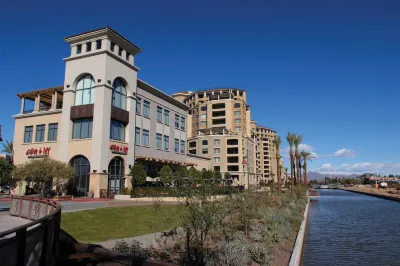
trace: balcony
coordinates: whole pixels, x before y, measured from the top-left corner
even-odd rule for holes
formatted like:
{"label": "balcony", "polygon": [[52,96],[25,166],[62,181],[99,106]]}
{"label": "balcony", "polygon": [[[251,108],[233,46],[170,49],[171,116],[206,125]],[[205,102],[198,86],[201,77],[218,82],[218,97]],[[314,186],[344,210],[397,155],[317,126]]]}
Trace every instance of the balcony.
{"label": "balcony", "polygon": [[225,117],[226,115],[225,110],[223,111],[213,111],[212,115],[213,119],[215,117]]}
{"label": "balcony", "polygon": [[218,104],[213,104],[212,107],[213,110],[218,109],[225,109],[225,103],[216,103]]}
{"label": "balcony", "polygon": [[215,127],[215,126],[220,127],[225,125],[226,124],[226,120],[224,119],[213,119],[212,122],[212,126]]}
{"label": "balcony", "polygon": [[21,100],[21,109],[20,114],[42,113],[49,112],[53,112],[57,110],[61,111],[62,107],[63,99],[63,86],[58,87],[50,88],[23,93],[16,94]]}

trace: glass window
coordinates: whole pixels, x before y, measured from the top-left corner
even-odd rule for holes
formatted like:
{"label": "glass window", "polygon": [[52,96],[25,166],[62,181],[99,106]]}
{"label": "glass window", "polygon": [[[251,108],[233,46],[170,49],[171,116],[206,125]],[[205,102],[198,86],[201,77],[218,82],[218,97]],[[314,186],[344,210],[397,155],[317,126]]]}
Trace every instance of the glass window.
{"label": "glass window", "polygon": [[179,153],[179,139],[176,139],[175,137],[174,147],[174,151],[175,153]]}
{"label": "glass window", "polygon": [[239,117],[241,114],[241,112],[239,111],[234,111],[234,115],[235,117]]}
{"label": "glass window", "polygon": [[102,41],[103,40],[97,40],[96,43],[96,48],[97,50],[101,49]]}
{"label": "glass window", "polygon": [[108,184],[109,191],[109,195],[112,195],[119,194],[124,187],[125,180],[124,173],[125,175],[124,161],[122,158],[118,157],[114,157],[110,162],[108,169],[109,175],[109,186]]}
{"label": "glass window", "polygon": [[150,115],[150,102],[145,100],[144,99],[143,106],[143,116],[149,117]]}
{"label": "glass window", "polygon": [[200,124],[201,127],[206,127],[207,126],[207,122],[205,121],[201,121]]}
{"label": "glass window", "polygon": [[240,108],[241,104],[239,103],[235,103],[234,106],[234,108]]}
{"label": "glass window", "polygon": [[216,163],[220,163],[220,157],[214,157],[214,162]]}
{"label": "glass window", "polygon": [[118,54],[119,56],[123,56],[122,55],[123,48],[119,47]]}
{"label": "glass window", "polygon": [[112,106],[114,106],[125,110],[126,108],[126,90],[124,82],[120,78],[116,78],[113,83],[112,100]]}
{"label": "glass window", "polygon": [[111,42],[111,46],[110,47],[111,51],[113,51],[114,53],[115,47],[115,43],[113,42]]}
{"label": "glass window", "polygon": [[130,57],[130,53],[126,52],[126,60],[129,61]]}
{"label": "glass window", "polygon": [[185,130],[185,117],[181,117],[181,130]]}
{"label": "glass window", "polygon": [[201,111],[206,111],[207,109],[207,105],[203,105],[202,107],[201,105]]}
{"label": "glass window", "polygon": [[140,128],[136,127],[135,130],[135,143],[136,145],[140,145]]}
{"label": "glass window", "polygon": [[240,124],[241,123],[241,119],[239,118],[235,119],[234,120],[235,125],[236,124]]}
{"label": "glass window", "polygon": [[41,125],[37,125],[36,128],[36,135],[35,142],[42,142],[44,141],[45,129],[45,125],[43,124]]}
{"label": "glass window", "polygon": [[202,154],[208,154],[208,148],[203,148],[202,150]]}
{"label": "glass window", "polygon": [[164,123],[168,125],[169,125],[169,111],[168,110],[164,110]]}
{"label": "glass window", "polygon": [[137,97],[136,102],[136,112],[137,114],[141,114],[141,98],[139,97]]}
{"label": "glass window", "polygon": [[181,140],[180,152],[183,154],[185,153],[185,141],[183,140]]}
{"label": "glass window", "polygon": [[179,129],[179,115],[175,115],[175,128]]}
{"label": "glass window", "polygon": [[214,146],[219,146],[220,144],[220,140],[218,139],[214,139]]}
{"label": "glass window", "polygon": [[157,120],[158,122],[162,122],[162,107],[157,106]]}
{"label": "glass window", "polygon": [[78,46],[77,44],[77,49],[76,53],[79,54],[81,54],[82,50],[82,46],[80,43]]}
{"label": "glass window", "polygon": [[32,143],[33,127],[34,126],[25,126],[24,139],[24,143]]}
{"label": "glass window", "polygon": [[51,141],[55,141],[57,140],[58,130],[58,123],[52,123],[48,125],[48,139],[46,140]]}
{"label": "glass window", "polygon": [[214,148],[214,154],[220,154],[220,148]]}
{"label": "glass window", "polygon": [[202,144],[203,146],[207,146],[208,144],[208,140],[202,140]]}
{"label": "glass window", "polygon": [[89,42],[87,43],[86,44],[86,51],[89,52],[91,51],[92,44],[93,43]]}
{"label": "glass window", "polygon": [[121,122],[116,120],[111,120],[110,135],[110,139],[114,140],[125,141],[125,127],[124,123]]}
{"label": "glass window", "polygon": [[156,136],[156,148],[158,149],[162,149],[162,134],[157,133]]}
{"label": "glass window", "polygon": [[75,174],[72,180],[73,183],[76,187],[78,192],[86,194],[89,190],[90,165],[90,164],[89,160],[85,157],[81,155],[78,155],[72,159],[70,163],[73,168],[74,168],[75,172]]}
{"label": "glass window", "polygon": [[73,121],[73,134],[72,138],[75,139],[80,139],[91,138],[92,136],[92,126],[93,122],[92,118],[88,119],[78,119]]}
{"label": "glass window", "polygon": [[164,149],[165,151],[169,151],[169,136],[164,136]]}
{"label": "glass window", "polygon": [[200,117],[202,119],[207,119],[207,115],[205,114],[201,114]]}
{"label": "glass window", "polygon": [[88,74],[83,77],[78,81],[76,89],[75,102],[76,106],[80,105],[93,104],[95,101],[95,89],[93,88],[94,84],[94,80],[92,76]]}
{"label": "glass window", "polygon": [[220,166],[214,166],[214,171],[220,172]]}
{"label": "glass window", "polygon": [[240,132],[241,131],[241,127],[240,126],[236,126],[235,128],[235,132]]}
{"label": "glass window", "polygon": [[144,129],[143,128],[142,139],[142,145],[147,146],[149,146],[149,131]]}

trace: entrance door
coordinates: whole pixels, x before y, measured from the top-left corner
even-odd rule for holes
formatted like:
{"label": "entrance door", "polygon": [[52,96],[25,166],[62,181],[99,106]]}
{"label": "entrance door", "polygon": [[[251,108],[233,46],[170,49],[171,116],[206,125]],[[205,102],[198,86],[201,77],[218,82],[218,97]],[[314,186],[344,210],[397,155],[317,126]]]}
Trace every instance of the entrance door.
{"label": "entrance door", "polygon": [[120,194],[122,190],[124,187],[125,180],[124,175],[124,160],[120,157],[114,157],[110,162],[108,171],[109,173],[109,178],[108,187],[109,197],[113,198],[115,194]]}
{"label": "entrance door", "polygon": [[86,196],[89,189],[90,164],[89,160],[84,156],[80,155],[74,157],[71,161],[71,165],[75,170],[75,175],[73,179],[73,184],[76,190],[76,194]]}

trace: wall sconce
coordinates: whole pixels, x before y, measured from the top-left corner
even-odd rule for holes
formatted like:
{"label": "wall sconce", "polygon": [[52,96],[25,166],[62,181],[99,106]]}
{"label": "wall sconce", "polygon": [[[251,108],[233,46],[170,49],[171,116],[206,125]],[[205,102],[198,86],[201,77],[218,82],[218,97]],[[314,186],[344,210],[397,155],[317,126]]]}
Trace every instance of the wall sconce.
{"label": "wall sconce", "polygon": [[101,81],[101,79],[96,80],[98,81],[99,84]]}
{"label": "wall sconce", "polygon": [[97,170],[93,170],[93,173],[97,173]]}
{"label": "wall sconce", "polygon": [[103,170],[103,173],[107,173],[107,171],[105,170]]}
{"label": "wall sconce", "polygon": [[68,89],[70,86],[70,85],[66,85]]}
{"label": "wall sconce", "polygon": [[132,165],[130,163],[129,168],[130,170],[132,166]]}
{"label": "wall sconce", "polygon": [[106,81],[109,82],[107,83],[111,85],[111,80]]}

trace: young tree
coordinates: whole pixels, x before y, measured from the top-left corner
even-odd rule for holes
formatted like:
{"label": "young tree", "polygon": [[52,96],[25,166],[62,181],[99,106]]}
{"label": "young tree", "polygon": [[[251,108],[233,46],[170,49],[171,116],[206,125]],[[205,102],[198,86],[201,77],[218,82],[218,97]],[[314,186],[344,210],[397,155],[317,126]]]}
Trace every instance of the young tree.
{"label": "young tree", "polygon": [[214,171],[214,178],[218,180],[221,180],[222,179],[222,175],[220,171]]}
{"label": "young tree", "polygon": [[145,182],[146,181],[147,173],[144,168],[143,165],[139,164],[134,164],[131,169],[132,183],[132,187],[135,188],[135,187],[143,185]]}
{"label": "young tree", "polygon": [[163,183],[171,183],[173,179],[173,172],[170,166],[168,165],[164,165],[161,169],[159,173],[160,179]]}
{"label": "young tree", "polygon": [[225,172],[224,175],[224,179],[231,179],[232,177],[230,173],[229,172]]}
{"label": "young tree", "polygon": [[175,168],[177,169],[175,170],[177,177],[181,178],[185,178],[189,176],[189,175],[188,171],[189,172],[187,168],[183,166],[179,166]]}
{"label": "young tree", "polygon": [[12,179],[12,177],[13,165],[5,159],[4,158],[0,158],[0,186],[7,185],[11,185]]}
{"label": "young tree", "polygon": [[202,176],[200,172],[193,167],[192,166],[189,170],[188,175],[191,180],[196,183],[200,183],[202,180]]}
{"label": "young tree", "polygon": [[42,159],[32,160],[20,165],[15,166],[14,175],[17,179],[21,179],[27,181],[31,181],[33,185],[35,190],[39,191],[42,197],[47,196],[48,192],[54,187],[58,188],[66,184],[69,179],[72,178],[75,172],[74,168],[67,164],[50,158],[46,158]]}

